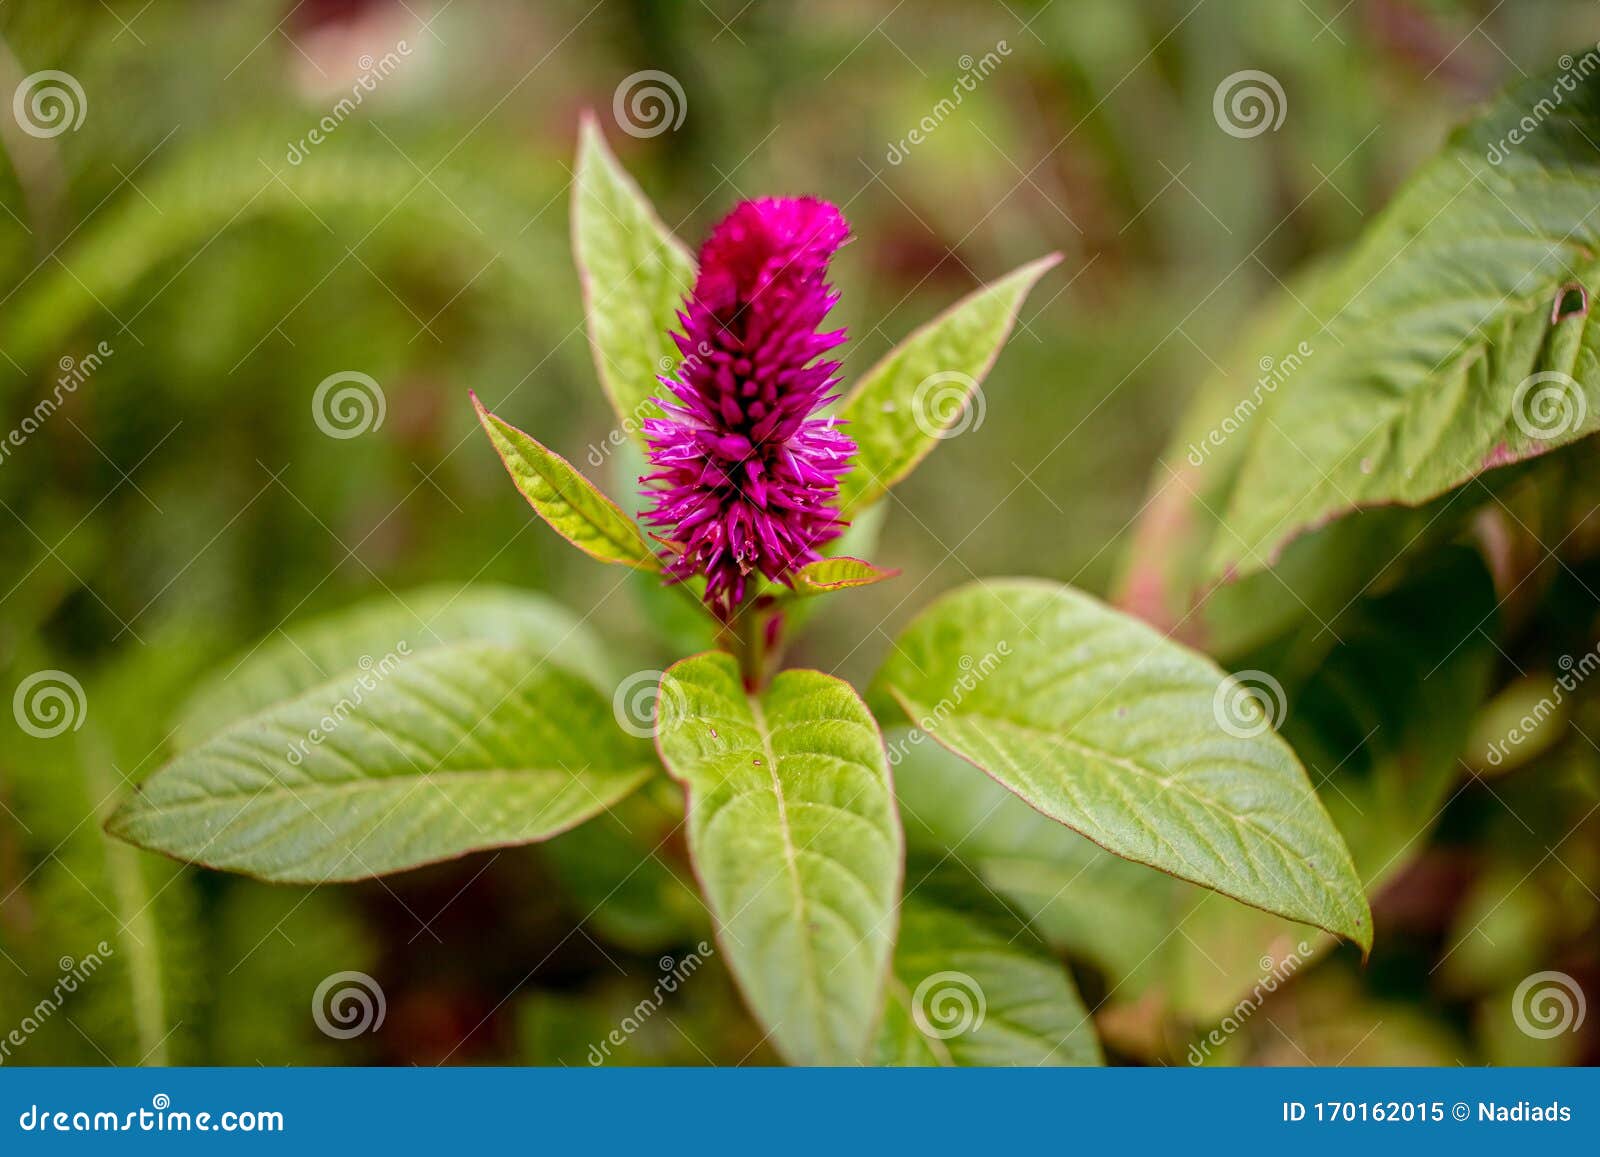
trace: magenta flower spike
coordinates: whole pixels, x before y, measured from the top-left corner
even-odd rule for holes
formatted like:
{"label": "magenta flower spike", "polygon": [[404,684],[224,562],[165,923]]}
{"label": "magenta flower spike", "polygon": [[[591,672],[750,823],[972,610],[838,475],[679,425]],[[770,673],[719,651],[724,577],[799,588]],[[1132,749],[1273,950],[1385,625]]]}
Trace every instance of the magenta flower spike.
{"label": "magenta flower spike", "polygon": [[837,396],[839,362],[820,358],[846,341],[845,330],[819,331],[838,296],[826,281],[830,258],[849,237],[848,224],[834,205],[812,198],[769,198],[743,202],[718,224],[701,250],[699,274],[672,336],[684,358],[674,375],[659,378],[672,397],[657,400],[666,414],[644,424],[653,472],[640,479],[654,505],[642,515],[668,545],[662,556],[671,581],[706,577],[705,601],[724,621],[731,618],[745,596],[751,574],[785,582],[794,569],[818,558],[817,547],[835,537],[845,526],[837,511],[838,484],[856,448],[834,419],[814,416]]}

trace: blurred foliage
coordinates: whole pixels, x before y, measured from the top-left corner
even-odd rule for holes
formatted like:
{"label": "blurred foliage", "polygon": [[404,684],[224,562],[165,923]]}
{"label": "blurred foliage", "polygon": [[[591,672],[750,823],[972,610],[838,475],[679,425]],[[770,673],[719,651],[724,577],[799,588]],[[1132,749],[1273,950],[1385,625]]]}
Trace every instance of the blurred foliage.
{"label": "blurred foliage", "polygon": [[[913,610],[970,576],[1030,572],[1106,591],[1190,394],[1227,354],[1247,309],[1347,242],[1451,126],[1498,86],[1600,36],[1600,17],[1579,0],[1305,0],[1040,0],[806,4],[331,0],[14,2],[0,9],[0,92],[43,68],[70,71],[88,96],[82,128],[50,138],[0,132],[0,407],[11,430],[103,341],[112,352],[0,466],[0,662],[7,696],[30,672],[59,668],[82,683],[86,712],[77,731],[38,740],[0,716],[0,1034],[23,1020],[72,962],[108,945],[107,965],[5,1059],[22,1063],[591,1063],[588,1053],[706,933],[665,792],[537,849],[510,849],[341,890],[275,888],[178,866],[102,838],[98,823],[116,796],[163,761],[178,710],[201,671],[310,614],[427,581],[501,581],[559,594],[639,667],[664,662],[643,628],[656,594],[602,575],[535,525],[476,431],[466,392],[543,438],[623,496],[634,464],[606,449],[612,421],[593,379],[566,237],[569,167],[579,110],[589,106],[671,224],[692,241],[741,195],[806,190],[843,204],[857,236],[838,264],[850,378],[957,294],[1052,247],[1067,261],[1041,288],[987,386],[985,419],[894,494],[876,558],[906,572],[823,615],[798,658],[863,680]],[[1544,1063],[1600,1060],[1600,1015],[1581,1033],[1538,1041],[1515,1029],[1510,995],[1529,972],[1558,968],[1600,994],[1600,702],[1580,695],[1568,727],[1486,776],[1467,733],[1488,690],[1549,687],[1559,658],[1594,646],[1593,471],[1571,454],[1524,473],[1501,513],[1440,527],[1443,596],[1387,583],[1331,595],[1341,641],[1253,602],[1248,664],[1330,688],[1327,718],[1291,719],[1313,780],[1349,802],[1341,823],[1379,817],[1378,763],[1402,765],[1415,791],[1395,803],[1436,814],[1433,835],[1411,845],[1374,825],[1372,856],[1396,863],[1376,899],[1377,951],[1368,965],[1328,946],[1212,1059],[1267,1063]],[[1262,936],[1299,938],[1228,902],[1059,841],[1044,853],[971,848],[971,862],[1071,961],[1113,1059],[1172,1062],[1256,981]],[[772,1059],[716,960],[608,1057],[612,1063],[758,1063]],[[1246,142],[1216,130],[1211,99],[1219,78],[1244,67],[1270,70],[1286,90],[1289,126]],[[345,969],[371,973],[388,996],[383,1028],[347,1041],[320,1034],[308,1012],[318,982]],[[645,140],[619,133],[609,116],[618,83],[643,68],[670,72],[687,94],[682,127]],[[354,440],[325,437],[311,416],[317,383],[350,369],[379,380],[388,406],[382,427]],[[1497,601],[1499,624],[1453,656],[1420,655],[1404,633],[1426,611],[1465,613]],[[413,50],[354,113],[295,164],[290,149],[399,40]],[[922,144],[888,155],[969,66],[1004,42],[1002,62]],[[1367,728],[1404,718],[1417,726],[1370,746]]]}

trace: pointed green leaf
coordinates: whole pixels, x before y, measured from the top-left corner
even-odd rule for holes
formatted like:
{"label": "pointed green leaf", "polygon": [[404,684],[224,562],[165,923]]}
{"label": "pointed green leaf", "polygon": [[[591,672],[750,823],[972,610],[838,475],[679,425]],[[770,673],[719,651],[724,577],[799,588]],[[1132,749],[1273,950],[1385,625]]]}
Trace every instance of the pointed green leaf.
{"label": "pointed green leaf", "polygon": [[840,507],[845,516],[872,501],[910,473],[938,442],[959,425],[974,394],[999,355],[1026,296],[1038,279],[1061,260],[1051,253],[970,294],[902,341],[857,382],[838,411],[858,449],[852,470],[841,480]]}
{"label": "pointed green leaf", "polygon": [[762,695],[747,695],[732,657],[709,652],[675,664],[661,680],[659,748],[668,771],[687,788],[690,851],[718,926],[719,939],[747,1000],[783,1056],[799,1064],[850,1064],[866,1060],[881,1003],[895,930],[904,849],[881,734],[851,686],[817,671],[785,670]]}
{"label": "pointed green leaf", "polygon": [[[1493,468],[1546,452],[1600,429],[1600,329],[1588,323],[1590,306],[1600,289],[1600,146],[1600,49],[1589,47],[1576,68],[1529,79],[1492,104],[1483,116],[1455,133],[1437,156],[1414,175],[1345,259],[1297,297],[1274,348],[1256,349],[1268,371],[1259,382],[1235,381],[1236,421],[1220,429],[1227,441],[1222,494],[1210,500],[1224,524],[1207,551],[1207,577],[1250,573],[1272,566],[1290,540],[1356,508],[1421,504]],[[1193,456],[1211,470],[1208,444],[1197,444]]]}
{"label": "pointed green leaf", "polygon": [[581,129],[572,208],[573,247],[582,285],[589,338],[600,380],[624,429],[643,446],[643,421],[662,412],[651,399],[662,392],[657,376],[670,370],[681,354],[666,333],[677,325],[676,312],[692,286],[696,266],[690,253],[662,223],[641,190],[611,154],[593,117],[585,116]]}
{"label": "pointed green leaf", "polygon": [[1266,910],[1318,925],[1367,947],[1371,942],[1371,917],[1348,851],[1288,745],[1270,730],[1271,718],[1212,662],[1087,596],[1056,584],[1011,580],[966,586],[935,603],[902,634],[877,681],[933,739],[977,765],[1043,813],[1073,828],[1118,855],[1154,866]]}
{"label": "pointed green leaf", "polygon": [[821,559],[803,566],[791,575],[794,594],[801,596],[811,596],[848,588],[869,585],[896,577],[901,572],[896,569],[882,569],[857,558],[842,556]]}
{"label": "pointed green leaf", "polygon": [[518,649],[531,665],[545,660],[585,676],[607,694],[616,682],[596,637],[573,612],[542,596],[513,588],[485,584],[468,587],[440,585],[386,595],[279,630],[273,637],[217,668],[187,703],[178,723],[178,746],[187,747],[242,718],[334,680],[349,681],[390,655],[413,655],[433,647],[468,641],[493,642]]}
{"label": "pointed green leaf", "polygon": [[946,867],[929,878],[914,869],[911,878],[920,880],[903,904],[884,1021],[878,1037],[878,1063],[899,1066],[1042,1066],[1097,1065],[1103,1063],[1089,1014],[1065,968],[1010,911],[962,869]]}
{"label": "pointed green leaf", "polygon": [[636,524],[569,463],[523,432],[488,412],[474,394],[472,400],[480,421],[518,489],[533,508],[557,533],[596,559],[650,571],[659,570],[659,563]]}
{"label": "pointed green leaf", "polygon": [[170,762],[138,788],[106,825],[113,835],[178,858],[276,881],[315,882],[353,879],[393,872],[483,849],[546,839],[605,809],[647,779],[654,762],[648,746],[619,729],[611,702],[585,680],[508,648],[469,642],[376,663],[348,685],[329,684],[239,722]]}

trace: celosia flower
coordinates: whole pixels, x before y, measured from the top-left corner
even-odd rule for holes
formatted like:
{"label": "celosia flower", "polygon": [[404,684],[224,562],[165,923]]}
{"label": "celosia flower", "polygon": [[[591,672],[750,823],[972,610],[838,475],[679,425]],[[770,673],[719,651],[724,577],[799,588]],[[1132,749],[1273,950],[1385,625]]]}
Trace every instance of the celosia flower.
{"label": "celosia flower", "polygon": [[818,558],[817,548],[844,529],[837,510],[838,482],[856,448],[833,419],[814,416],[836,396],[838,361],[819,359],[846,341],[845,330],[818,331],[838,297],[826,281],[829,260],[849,236],[848,225],[835,206],[812,198],[769,198],[740,203],[714,230],[701,250],[699,275],[671,336],[685,358],[674,375],[659,378],[673,396],[658,400],[666,414],[644,423],[654,472],[641,479],[654,505],[643,518],[664,532],[666,569],[676,582],[701,574],[707,579],[705,601],[726,620],[744,599],[751,573],[782,582],[795,568]]}

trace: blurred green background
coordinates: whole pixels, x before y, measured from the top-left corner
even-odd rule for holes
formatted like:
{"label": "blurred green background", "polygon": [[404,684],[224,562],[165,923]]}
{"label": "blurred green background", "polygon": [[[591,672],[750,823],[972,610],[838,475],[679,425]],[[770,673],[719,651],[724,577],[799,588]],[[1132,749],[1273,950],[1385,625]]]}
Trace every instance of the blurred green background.
{"label": "blurred green background", "polygon": [[[82,86],[82,125],[48,138],[0,125],[0,404],[9,430],[93,351],[110,350],[39,428],[0,458],[0,660],[7,696],[31,671],[61,669],[86,689],[83,727],[43,742],[0,722],[0,1035],[23,1018],[71,960],[109,944],[107,967],[4,1059],[8,1063],[586,1063],[586,1050],[648,992],[661,962],[700,940],[698,906],[659,859],[646,864],[610,826],[355,887],[289,890],[182,868],[102,839],[96,816],[161,761],[173,712],[204,672],[295,619],[429,581],[497,581],[548,590],[584,614],[639,668],[675,657],[648,641],[638,589],[566,548],[533,519],[476,429],[467,390],[626,496],[635,464],[603,452],[614,421],[595,382],[568,245],[568,191],[578,116],[592,107],[616,153],[691,245],[741,196],[806,192],[842,205],[857,235],[835,266],[852,378],[908,331],[972,287],[1050,249],[1066,259],[1040,286],[984,391],[983,417],[897,491],[875,558],[906,576],[836,603],[795,657],[859,680],[871,674],[897,628],[938,592],[977,575],[1033,573],[1108,592],[1159,459],[1189,395],[1227,354],[1245,313],[1311,262],[1343,247],[1450,128],[1499,87],[1600,36],[1600,14],[1585,0],[927,0],[884,2],[363,0],[11,2],[0,9],[0,96],[40,70],[63,70]],[[1276,999],[1293,1048],[1262,1022],[1233,1042],[1230,1059],[1295,1062],[1595,1061],[1593,1032],[1535,1051],[1496,1011],[1526,971],[1594,933],[1589,867],[1546,889],[1515,889],[1539,857],[1486,867],[1472,858],[1495,821],[1467,815],[1468,836],[1422,855],[1399,910],[1379,911],[1379,953],[1366,971],[1339,956]],[[719,965],[631,1036],[614,1059],[642,1064],[771,1061]],[[1115,1058],[1178,1064],[1200,1006],[1169,1007],[1159,986],[1120,988],[1090,959],[1072,961]],[[347,1041],[321,1034],[306,1013],[317,983],[341,969],[371,973],[388,998],[383,1028]],[[1218,130],[1212,93],[1238,69],[1267,70],[1284,89],[1286,124],[1251,140]],[[328,437],[313,418],[317,384],[345,370],[371,375],[384,393],[383,423],[355,438]],[[638,136],[616,123],[618,89],[643,69],[669,74],[683,92],[678,127]],[[320,143],[294,148],[389,53],[394,65]],[[988,55],[994,63],[920,145],[895,148]],[[1462,948],[1472,964],[1435,964],[1486,911],[1507,926]],[[646,832],[671,814],[642,799],[631,806]]]}

